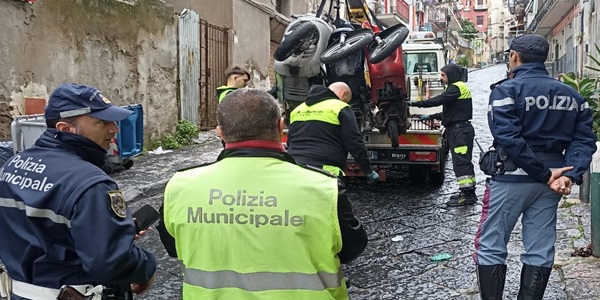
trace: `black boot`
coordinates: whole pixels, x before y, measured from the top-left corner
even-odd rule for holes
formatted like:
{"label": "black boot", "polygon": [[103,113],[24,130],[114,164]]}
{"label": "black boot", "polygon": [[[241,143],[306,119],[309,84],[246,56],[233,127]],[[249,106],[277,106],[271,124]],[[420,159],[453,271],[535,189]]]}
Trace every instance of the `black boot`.
{"label": "black boot", "polygon": [[523,267],[521,273],[521,280],[520,289],[518,295],[518,300],[542,300],[552,269],[552,268],[530,266],[530,265],[523,264]]}
{"label": "black boot", "polygon": [[503,300],[503,293],[505,282],[506,273],[507,265],[477,265],[477,270],[478,282],[480,294],[482,300]]}
{"label": "black boot", "polygon": [[461,190],[459,194],[451,196],[446,204],[451,207],[455,207],[471,205],[475,204],[477,201],[477,197],[475,193],[475,189],[463,189],[465,190]]}

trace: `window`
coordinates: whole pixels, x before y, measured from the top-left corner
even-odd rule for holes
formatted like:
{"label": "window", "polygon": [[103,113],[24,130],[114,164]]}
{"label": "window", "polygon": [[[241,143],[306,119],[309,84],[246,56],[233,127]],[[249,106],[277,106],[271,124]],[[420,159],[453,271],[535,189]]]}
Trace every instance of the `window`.
{"label": "window", "polygon": [[477,0],[477,5],[482,5],[480,6],[485,5],[485,0]]}
{"label": "window", "polygon": [[424,73],[431,72],[439,72],[438,68],[437,55],[435,52],[419,53],[409,53],[405,52],[403,56],[405,69],[406,69],[406,75],[410,75],[414,73],[418,73],[420,71]]}
{"label": "window", "polygon": [[477,16],[476,23],[476,25],[483,25],[484,21],[484,17],[482,16]]}

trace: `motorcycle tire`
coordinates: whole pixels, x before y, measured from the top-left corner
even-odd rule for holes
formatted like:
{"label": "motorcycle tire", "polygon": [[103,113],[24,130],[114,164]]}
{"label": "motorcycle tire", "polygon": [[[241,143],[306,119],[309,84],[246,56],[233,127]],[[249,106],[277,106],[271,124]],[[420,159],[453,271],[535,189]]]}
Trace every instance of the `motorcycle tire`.
{"label": "motorcycle tire", "polygon": [[355,52],[359,51],[372,42],[373,38],[373,33],[369,30],[363,30],[365,31],[355,34],[350,34],[343,45],[338,42],[333,44],[327,49],[321,55],[320,59],[323,64],[331,64],[346,58]]}
{"label": "motorcycle tire", "polygon": [[284,61],[298,51],[308,39],[312,38],[312,33],[318,31],[317,27],[313,24],[309,22],[302,22],[297,25],[287,30],[282,41],[275,51],[274,54],[274,59],[278,61]]}
{"label": "motorcycle tire", "polygon": [[388,135],[390,138],[392,148],[396,149],[397,148],[399,147],[399,140],[398,127],[397,120],[393,119],[392,119],[388,121],[387,129],[388,133]]}
{"label": "motorcycle tire", "polygon": [[[379,45],[377,44],[373,45],[371,53],[370,52],[369,63],[376,64],[382,61],[394,52],[405,41],[409,34],[408,28],[401,24],[397,24],[382,31],[378,36],[379,38],[383,40],[383,43]],[[376,44],[376,41],[372,42]]]}

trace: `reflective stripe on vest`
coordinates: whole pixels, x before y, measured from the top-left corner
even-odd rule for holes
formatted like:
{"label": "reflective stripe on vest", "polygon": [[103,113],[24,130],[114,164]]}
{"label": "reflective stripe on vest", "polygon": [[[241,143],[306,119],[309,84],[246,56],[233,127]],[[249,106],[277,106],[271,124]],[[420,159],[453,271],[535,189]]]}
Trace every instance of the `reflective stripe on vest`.
{"label": "reflective stripe on vest", "polygon": [[182,261],[184,274],[183,299],[290,299],[301,300],[324,299],[348,299],[347,291],[337,256],[342,246],[341,234],[337,217],[338,179],[275,158],[263,157],[229,157],[213,164],[176,173],[165,188],[163,212],[166,230],[175,238],[178,259]]}
{"label": "reflective stripe on vest", "polygon": [[471,99],[471,95],[470,91],[465,83],[461,81],[458,81],[452,84],[456,86],[459,88],[461,95],[458,99],[458,100]]}
{"label": "reflective stripe on vest", "polygon": [[330,100],[325,100],[310,106],[307,105],[306,102],[301,104],[292,111],[291,116],[291,123],[301,121],[320,121],[328,123],[335,125],[340,125],[338,116],[340,111],[344,108],[349,106],[348,104],[340,100],[336,99],[332,99]]}
{"label": "reflective stripe on vest", "polygon": [[218,87],[217,89],[219,92],[218,102],[220,103],[224,98],[226,96],[230,93],[237,89],[236,88],[229,86],[220,86],[222,87]]}
{"label": "reflective stripe on vest", "polygon": [[302,290],[321,291],[327,289],[340,287],[344,276],[341,266],[337,273],[319,272],[315,274],[293,273],[288,272],[284,273],[265,272],[245,273],[240,273],[233,271],[205,271],[194,269],[184,269],[184,282],[196,286],[208,289],[232,288],[237,288],[248,291],[256,292],[274,290]]}

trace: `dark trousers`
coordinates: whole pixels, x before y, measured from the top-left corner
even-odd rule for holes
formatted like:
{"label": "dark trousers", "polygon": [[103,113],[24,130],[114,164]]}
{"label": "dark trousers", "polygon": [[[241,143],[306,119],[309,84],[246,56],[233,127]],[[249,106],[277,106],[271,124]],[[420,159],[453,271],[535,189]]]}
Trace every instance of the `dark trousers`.
{"label": "dark trousers", "polygon": [[464,123],[455,124],[448,126],[448,141],[449,147],[452,157],[454,171],[460,190],[475,190],[475,178],[474,167],[472,161],[473,145],[475,133],[472,125],[469,121]]}

